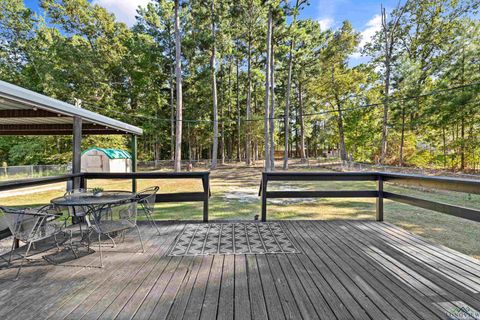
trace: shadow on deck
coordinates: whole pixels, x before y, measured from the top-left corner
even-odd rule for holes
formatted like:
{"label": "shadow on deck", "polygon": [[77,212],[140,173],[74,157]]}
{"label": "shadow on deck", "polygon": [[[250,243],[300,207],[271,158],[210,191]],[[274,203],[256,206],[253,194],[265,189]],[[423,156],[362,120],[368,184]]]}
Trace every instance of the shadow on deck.
{"label": "shadow on deck", "polygon": [[421,238],[388,223],[365,221],[281,221],[284,230],[302,254],[230,255],[170,257],[166,254],[186,223],[159,222],[162,235],[158,236],[147,223],[140,226],[146,242],[146,253],[140,254],[134,231],[128,235],[126,241],[114,249],[105,249],[103,269],[89,267],[98,265],[98,252],[60,266],[47,265],[38,255],[33,257],[36,261],[27,263],[18,281],[11,281],[16,272],[15,264],[9,269],[0,269],[0,319],[183,319],[435,319],[480,319],[480,262],[472,258],[447,248],[432,244]]}

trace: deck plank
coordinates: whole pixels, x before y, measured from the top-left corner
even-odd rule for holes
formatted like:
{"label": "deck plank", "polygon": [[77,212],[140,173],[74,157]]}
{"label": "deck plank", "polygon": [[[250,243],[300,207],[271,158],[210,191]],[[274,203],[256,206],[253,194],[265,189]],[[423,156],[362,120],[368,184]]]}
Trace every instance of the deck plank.
{"label": "deck plank", "polygon": [[[111,275],[111,271],[108,267],[118,262],[118,255],[114,253],[104,252],[104,262],[107,267],[105,270],[98,268],[99,260],[98,252],[80,259],[77,265],[85,267],[73,268],[79,271],[72,274],[61,274],[54,272],[46,275],[50,280],[47,285],[37,287],[37,291],[29,291],[22,297],[28,299],[37,299],[42,296],[43,304],[30,304],[19,313],[15,311],[15,316],[24,319],[32,319],[45,318],[49,315],[51,310],[56,309],[56,306],[62,302],[69,301],[69,297],[73,297],[72,301],[82,296],[75,294],[78,288],[89,288],[93,287],[103,279],[95,276],[99,270],[104,271],[104,278]],[[134,241],[132,236],[124,245],[126,250],[132,250],[139,249],[139,245],[138,241]],[[148,229],[147,248],[154,246],[157,240],[149,237],[152,231]],[[136,260],[134,255],[129,254],[128,260],[132,262]],[[60,269],[68,270],[72,269],[65,267]],[[59,301],[58,296],[65,298]],[[54,281],[59,278],[63,281]],[[43,293],[38,293],[39,289]]]}
{"label": "deck plank", "polygon": [[[456,265],[457,261],[445,256],[439,256],[435,254],[433,250],[424,245],[419,246],[415,243],[407,240],[407,239],[399,237],[388,228],[383,227],[375,229],[380,232],[387,235],[392,243],[395,243],[397,248],[401,249],[405,248],[404,252],[407,252],[414,259],[418,259],[433,269],[441,271],[453,280],[470,288],[475,292],[480,292],[480,280],[477,275],[476,271],[469,270],[468,266],[460,265]],[[368,228],[372,227],[367,225]]]}
{"label": "deck plank", "polygon": [[[256,258],[255,255],[248,255],[246,258],[248,274],[247,278],[251,310],[251,315],[253,319],[259,320],[263,320],[268,319],[268,315],[267,310],[264,293]],[[238,312],[237,307],[236,310]]]}
{"label": "deck plank", "polygon": [[[279,221],[282,227],[301,253],[297,254],[235,255],[214,255],[179,257],[172,257],[165,255],[186,224],[179,222],[158,222],[161,236],[148,224],[140,225],[147,250],[144,254],[133,253],[139,246],[134,234],[129,234],[127,240],[105,254],[105,268],[101,269],[84,267],[98,264],[98,255],[94,254],[78,259],[83,268],[33,264],[26,268],[24,275],[16,282],[9,280],[16,270],[0,270],[0,319],[8,319],[191,319],[354,319],[445,319],[454,308],[465,307],[470,308],[471,318],[480,307],[480,263],[476,260],[450,249],[435,244],[391,224],[371,221]],[[42,303],[25,303],[40,299]]]}
{"label": "deck plank", "polygon": [[[401,250],[396,247],[389,244],[390,238],[385,236],[380,232],[373,234],[373,232],[366,232],[360,228],[358,224],[350,223],[350,225],[354,227],[351,231],[355,233],[360,238],[364,239],[370,244],[375,246],[384,252],[388,252],[388,256],[384,256],[391,261],[402,264],[429,281],[425,284],[428,286],[432,282],[436,287],[441,288],[438,296],[443,296],[444,300],[451,301],[455,300],[463,301],[477,310],[480,310],[480,301],[471,294],[472,292],[466,288],[451,280],[449,275],[433,270],[420,261],[412,258]],[[380,230],[380,228],[375,230]]]}
{"label": "deck plank", "polygon": [[198,256],[194,258],[193,266],[189,271],[189,276],[184,279],[186,279],[182,284],[182,286],[168,315],[168,319],[182,319],[188,304],[192,291],[194,287],[194,284],[202,263],[202,256]]}
{"label": "deck plank", "polygon": [[367,282],[374,284],[374,288],[379,288],[379,292],[391,302],[393,302],[393,306],[403,315],[410,319],[420,318],[427,319],[443,318],[444,315],[435,308],[430,309],[428,304],[423,306],[422,301],[425,299],[419,295],[411,294],[403,288],[402,283],[395,277],[389,277],[385,274],[382,266],[372,262],[371,260],[367,260],[357,252],[361,252],[366,249],[353,241],[347,241],[347,235],[337,233],[337,230],[324,223],[316,223],[315,225],[322,234],[325,235],[324,239],[333,251],[337,252],[343,263],[348,264],[362,275]]}
{"label": "deck plank", "polygon": [[215,255],[213,261],[208,281],[201,313],[201,319],[207,320],[211,319],[215,319],[217,316],[221,280],[223,267],[224,257],[223,255]]}
{"label": "deck plank", "polygon": [[223,267],[221,283],[220,292],[218,311],[217,319],[234,319],[234,312],[235,290],[235,255],[229,255],[225,257]]}
{"label": "deck plank", "polygon": [[251,319],[251,308],[249,296],[248,279],[246,258],[245,255],[236,255],[234,258],[234,277],[235,279],[234,284],[235,292],[234,311],[235,319],[245,320]]}

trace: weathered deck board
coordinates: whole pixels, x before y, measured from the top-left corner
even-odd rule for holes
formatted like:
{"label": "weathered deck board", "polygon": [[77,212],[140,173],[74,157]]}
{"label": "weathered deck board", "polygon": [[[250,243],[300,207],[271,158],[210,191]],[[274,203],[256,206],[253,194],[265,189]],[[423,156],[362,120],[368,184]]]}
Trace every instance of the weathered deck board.
{"label": "weathered deck board", "polygon": [[[160,237],[147,223],[141,226],[147,253],[134,253],[140,247],[134,233],[128,235],[125,243],[118,244],[117,248],[105,250],[105,268],[73,267],[62,267],[45,264],[28,264],[18,281],[12,281],[16,268],[0,270],[0,319],[250,319],[447,319],[447,313],[458,307],[468,306],[471,318],[479,317],[480,303],[480,262],[456,251],[437,245],[388,223],[365,221],[282,221],[286,233],[303,253],[297,254],[245,255],[179,257],[169,257],[165,254],[185,225],[179,222],[159,223],[162,233]],[[98,253],[79,258],[76,265],[91,266],[98,264]]]}

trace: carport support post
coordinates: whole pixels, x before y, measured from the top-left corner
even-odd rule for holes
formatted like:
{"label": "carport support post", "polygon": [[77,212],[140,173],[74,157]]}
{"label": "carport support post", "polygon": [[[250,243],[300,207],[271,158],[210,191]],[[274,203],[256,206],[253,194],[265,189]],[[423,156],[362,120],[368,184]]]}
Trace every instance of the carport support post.
{"label": "carport support post", "polygon": [[[137,171],[137,136],[135,135],[131,135],[131,148],[132,160],[131,169],[132,173],[138,172]],[[132,179],[132,192],[136,192],[137,190],[137,183],[136,179]]]}
{"label": "carport support post", "polygon": [[[72,171],[73,175],[81,172],[81,154],[82,132],[82,119],[76,116],[73,120],[73,143],[72,141],[73,148]],[[73,189],[78,189],[80,186],[80,178],[77,177],[73,179]]]}

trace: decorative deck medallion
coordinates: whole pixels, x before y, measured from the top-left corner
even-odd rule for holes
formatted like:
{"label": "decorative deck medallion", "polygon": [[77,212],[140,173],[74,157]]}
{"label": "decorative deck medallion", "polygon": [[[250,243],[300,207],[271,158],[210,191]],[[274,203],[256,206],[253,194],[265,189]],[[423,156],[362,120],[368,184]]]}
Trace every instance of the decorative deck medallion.
{"label": "decorative deck medallion", "polygon": [[235,254],[265,254],[288,253],[301,253],[289,238],[279,223],[212,223],[208,224],[187,224],[182,232],[177,238],[169,252],[168,256],[185,256],[208,255]]}

